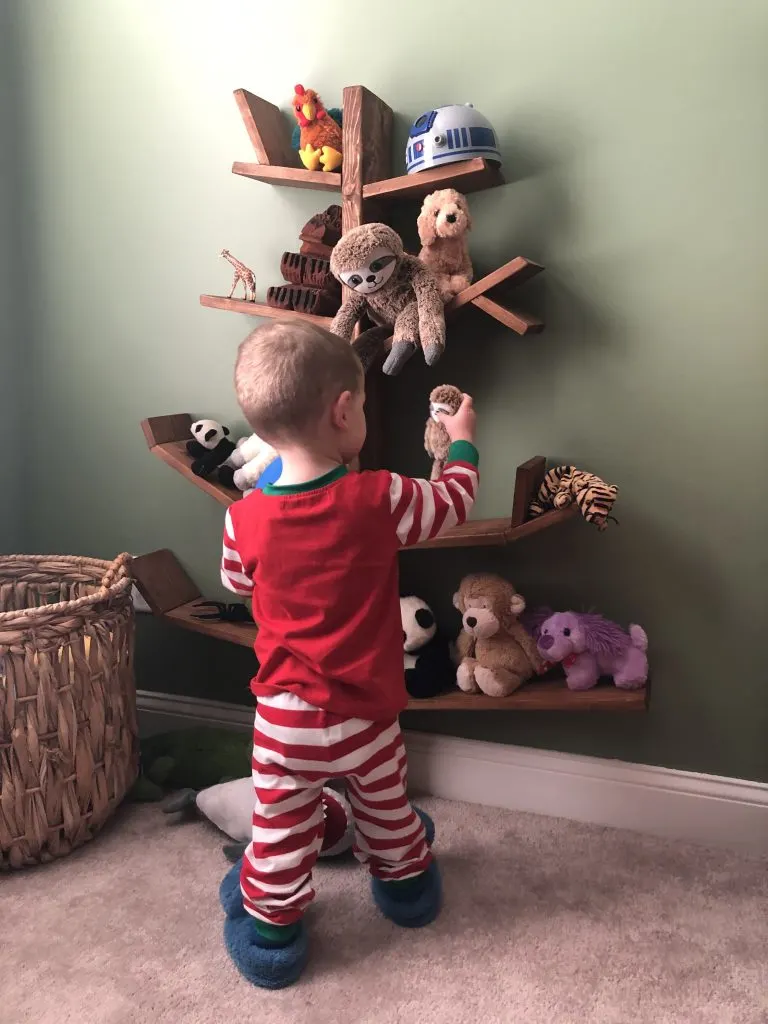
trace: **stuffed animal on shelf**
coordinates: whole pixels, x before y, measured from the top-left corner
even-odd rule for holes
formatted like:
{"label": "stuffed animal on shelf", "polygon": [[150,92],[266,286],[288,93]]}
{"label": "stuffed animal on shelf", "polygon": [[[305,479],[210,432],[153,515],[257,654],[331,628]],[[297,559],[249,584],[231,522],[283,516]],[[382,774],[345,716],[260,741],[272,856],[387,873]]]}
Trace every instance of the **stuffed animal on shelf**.
{"label": "stuffed animal on shelf", "polygon": [[430,480],[437,480],[441,475],[447,459],[451,442],[447,430],[439,418],[439,413],[443,412],[452,415],[457,412],[463,399],[463,391],[451,385],[440,385],[433,389],[429,397],[429,415],[425,429],[424,446],[427,453],[433,460]]}
{"label": "stuffed animal on shelf", "polygon": [[507,696],[516,690],[535,673],[544,674],[545,664],[534,640],[517,618],[525,610],[525,600],[508,581],[490,572],[468,575],[463,579],[453,600],[454,605],[462,614],[463,630],[457,641],[457,653],[460,660],[456,676],[458,685],[464,692],[482,692],[490,696]]}
{"label": "stuffed animal on shelf", "polygon": [[418,258],[434,275],[444,301],[448,302],[458,293],[469,286],[473,277],[473,269],[467,245],[467,235],[472,225],[466,198],[456,190],[451,188],[435,191],[426,197],[417,221],[417,229],[422,246]]}
{"label": "stuffed animal on shelf", "polygon": [[384,374],[396,375],[421,345],[426,363],[431,366],[440,358],[445,346],[445,324],[443,303],[436,283],[431,274],[417,258],[404,253],[402,242],[396,232],[385,224],[371,222],[349,230],[334,247],[330,260],[332,273],[351,290],[331,324],[331,331],[350,341],[355,325],[366,314],[376,326],[362,332],[353,344],[366,370],[387,348],[388,338],[392,335],[391,346],[383,367]]}
{"label": "stuffed animal on shelf", "polygon": [[[163,804],[163,810],[166,814],[198,812],[232,840],[232,844],[225,845],[224,850],[230,860],[238,860],[251,838],[254,803],[253,781],[250,776],[222,782],[196,792],[192,789],[186,788],[166,799]],[[318,857],[331,858],[344,853],[351,849],[354,839],[354,824],[351,809],[344,795],[328,785],[322,791],[323,816],[324,820],[322,845]]]}
{"label": "stuffed animal on shelf", "polygon": [[186,443],[186,450],[193,459],[191,466],[192,471],[196,476],[209,477],[218,469],[221,482],[226,484],[231,483],[231,471],[230,459],[237,446],[229,439],[230,429],[212,419],[202,419],[192,423],[190,431],[194,438]]}
{"label": "stuffed animal on shelf", "polygon": [[[228,477],[229,485],[246,492],[254,489],[257,483],[273,482],[273,480],[265,481],[261,480],[266,471],[279,457],[274,448],[260,438],[258,434],[254,433],[246,437],[240,438],[235,449],[227,461],[225,477]],[[280,476],[278,472],[274,479]],[[222,478],[222,470],[219,477]]]}
{"label": "stuffed animal on shelf", "polygon": [[563,465],[552,468],[546,474],[541,484],[536,498],[529,506],[529,517],[535,517],[553,508],[560,509],[570,506],[575,501],[586,521],[595,525],[599,531],[605,530],[609,519],[616,521],[611,512],[619,491],[618,486],[606,484],[601,478],[572,466]]}
{"label": "stuffed animal on shelf", "polygon": [[316,91],[312,89],[306,89],[300,84],[295,86],[293,101],[294,114],[300,130],[298,145],[299,155],[305,168],[314,172],[321,167],[324,172],[338,171],[342,163],[342,133],[340,125],[326,109]]}
{"label": "stuffed animal on shelf", "polygon": [[403,638],[405,685],[410,698],[421,699],[432,697],[451,688],[455,678],[455,670],[450,654],[450,647],[447,640],[438,630],[434,614],[426,602],[415,596],[400,597],[400,604]]}
{"label": "stuffed animal on shelf", "polygon": [[587,614],[569,611],[556,613],[547,618],[534,630],[540,655],[551,664],[562,663],[565,671],[567,686],[573,690],[586,690],[595,686],[601,676],[610,676],[618,688],[632,690],[642,688],[648,679],[647,635],[640,625],[632,624],[627,632],[618,625],[598,614]]}

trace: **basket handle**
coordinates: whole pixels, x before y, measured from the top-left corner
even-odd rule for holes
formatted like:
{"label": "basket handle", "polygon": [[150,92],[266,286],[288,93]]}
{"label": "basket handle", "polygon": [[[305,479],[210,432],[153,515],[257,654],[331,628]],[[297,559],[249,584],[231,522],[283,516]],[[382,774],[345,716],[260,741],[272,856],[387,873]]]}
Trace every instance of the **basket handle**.
{"label": "basket handle", "polygon": [[101,582],[101,589],[106,591],[110,589],[119,575],[129,575],[129,568],[131,561],[131,554],[124,552],[116,557],[107,570]]}

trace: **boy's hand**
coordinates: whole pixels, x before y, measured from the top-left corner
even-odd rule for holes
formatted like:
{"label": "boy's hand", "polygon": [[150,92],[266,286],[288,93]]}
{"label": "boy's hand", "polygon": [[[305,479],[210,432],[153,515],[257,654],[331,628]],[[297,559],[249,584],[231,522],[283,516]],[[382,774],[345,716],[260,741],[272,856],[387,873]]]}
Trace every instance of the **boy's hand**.
{"label": "boy's hand", "polygon": [[446,429],[451,442],[460,441],[467,441],[474,444],[476,420],[476,416],[473,406],[473,400],[471,396],[465,393],[463,396],[461,405],[455,414],[449,415],[443,412],[437,412],[440,421]]}

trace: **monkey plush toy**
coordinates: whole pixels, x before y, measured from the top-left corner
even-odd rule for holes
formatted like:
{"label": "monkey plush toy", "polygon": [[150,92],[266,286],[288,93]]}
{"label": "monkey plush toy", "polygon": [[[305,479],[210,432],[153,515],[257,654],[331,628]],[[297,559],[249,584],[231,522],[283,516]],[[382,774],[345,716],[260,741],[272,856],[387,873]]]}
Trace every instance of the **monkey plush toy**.
{"label": "monkey plush toy", "polygon": [[441,475],[447,459],[451,442],[447,430],[439,418],[438,413],[442,412],[453,416],[462,404],[463,394],[461,390],[451,385],[440,385],[433,389],[429,396],[430,406],[425,432],[424,445],[426,452],[433,458],[433,463],[430,480],[437,480]]}
{"label": "monkey plush toy", "polygon": [[445,347],[445,326],[443,302],[435,279],[417,258],[404,253],[402,241],[395,231],[380,222],[362,225],[347,232],[333,249],[330,262],[333,275],[350,290],[331,325],[331,331],[348,340],[352,339],[354,327],[364,314],[377,326],[362,332],[353,345],[367,371],[379,354],[390,348],[383,367],[384,374],[396,375],[420,345],[427,365],[433,365],[440,357]]}

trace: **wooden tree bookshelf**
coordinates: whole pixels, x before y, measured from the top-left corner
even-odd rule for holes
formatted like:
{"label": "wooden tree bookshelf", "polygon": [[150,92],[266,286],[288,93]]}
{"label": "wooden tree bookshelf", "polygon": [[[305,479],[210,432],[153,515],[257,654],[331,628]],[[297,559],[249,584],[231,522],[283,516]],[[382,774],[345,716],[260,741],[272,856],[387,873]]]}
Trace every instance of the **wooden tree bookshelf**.
{"label": "wooden tree bookshelf", "polygon": [[[422,198],[436,189],[452,187],[466,193],[503,185],[500,167],[483,159],[472,159],[413,174],[390,177],[392,111],[383,101],[361,85],[343,90],[343,161],[341,173],[313,172],[297,166],[297,155],[291,147],[288,121],[276,106],[244,90],[235,91],[235,98],[257,158],[255,163],[234,162],[232,173],[273,185],[341,193],[342,234],[366,222],[385,219],[389,204]],[[133,560],[137,583],[153,613],[179,626],[251,648],[258,628],[252,623],[213,622],[195,617],[200,593],[171,552],[164,549]],[[409,708],[421,710],[593,710],[636,711],[646,708],[647,693],[622,691],[606,685],[581,693],[568,691],[562,679],[530,682],[510,697],[494,698],[457,691],[429,699],[409,702]],[[572,509],[553,511],[531,520],[526,513],[545,472],[545,459],[538,455],[517,468],[511,516],[472,521],[449,531],[445,536],[417,547],[503,546],[559,524],[577,513]],[[450,322],[466,307],[473,305],[522,336],[540,332],[544,325],[537,317],[510,308],[488,294],[500,285],[518,287],[545,269],[537,263],[518,256],[474,282],[446,307],[446,319]],[[186,448],[192,417],[186,413],[148,418],[141,423],[145,438],[153,454],[226,507],[241,497],[239,492],[193,474]],[[276,308],[262,303],[206,294],[199,296],[202,306],[268,318],[300,317],[328,326],[331,318]],[[381,444],[379,374],[373,370],[367,383],[366,411],[370,436],[361,458],[363,466],[378,466]]]}

